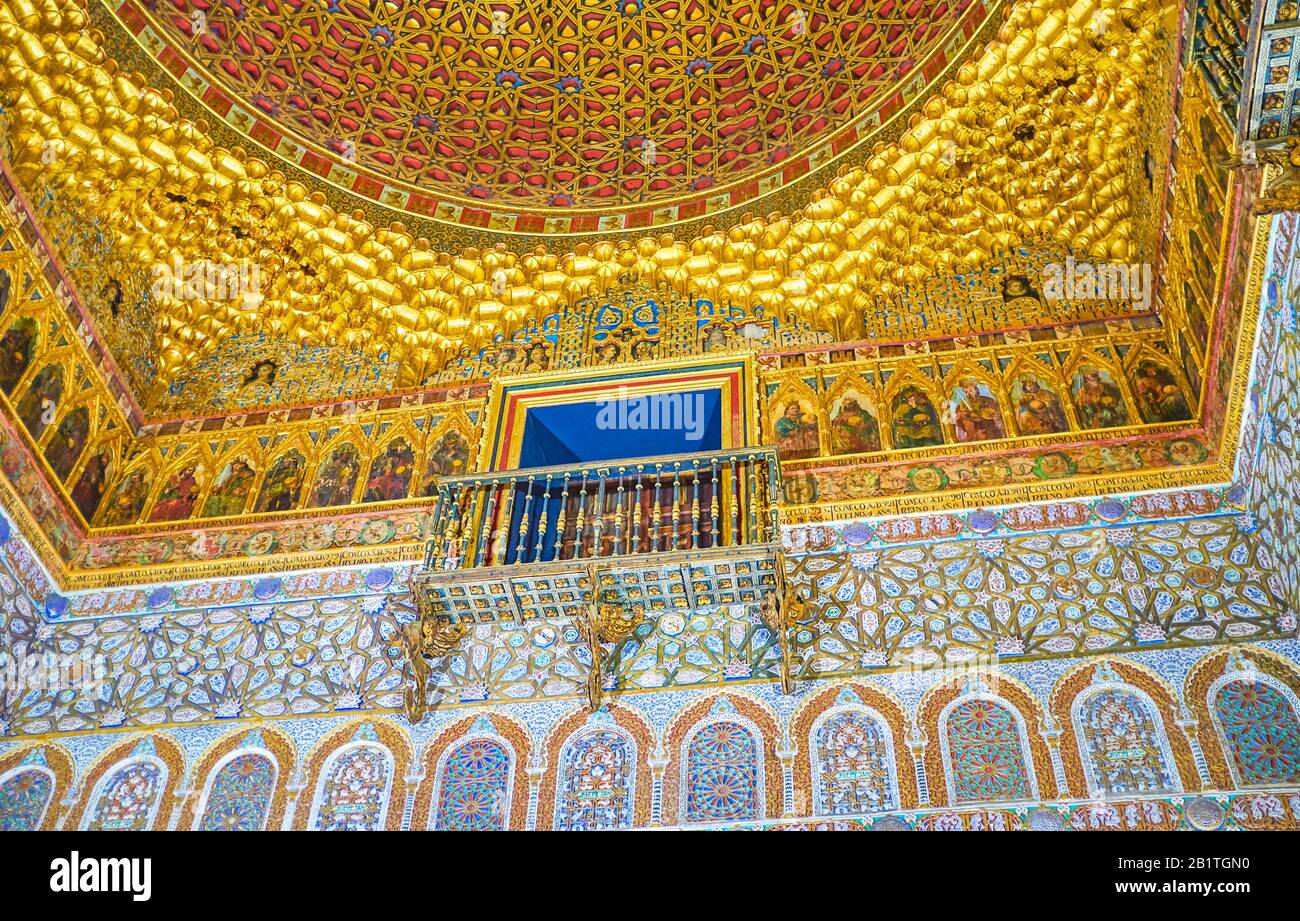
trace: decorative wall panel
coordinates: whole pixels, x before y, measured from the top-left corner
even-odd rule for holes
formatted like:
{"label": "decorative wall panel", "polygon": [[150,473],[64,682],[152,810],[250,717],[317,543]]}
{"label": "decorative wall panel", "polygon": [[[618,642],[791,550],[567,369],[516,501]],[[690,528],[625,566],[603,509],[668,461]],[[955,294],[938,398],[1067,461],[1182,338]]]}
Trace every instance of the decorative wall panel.
{"label": "decorative wall panel", "polygon": [[[1247,722],[1222,722],[1193,697],[1221,679],[1230,656],[1249,664],[1283,698],[1300,686],[1300,644],[1291,640],[1223,649],[1156,649],[1103,657],[1083,665],[1060,659],[1002,663],[997,672],[936,669],[873,675],[868,679],[814,683],[803,693],[786,697],[769,681],[718,691],[683,688],[626,696],[590,718],[565,700],[516,703],[504,707],[435,709],[425,723],[410,728],[384,718],[317,717],[173,727],[142,735],[112,731],[64,735],[56,742],[0,741],[0,777],[45,766],[60,791],[75,783],[76,804],[65,813],[65,797],[50,802],[45,824],[73,828],[92,821],[102,800],[105,822],[147,813],[132,796],[112,797],[113,781],[142,764],[157,768],[168,788],[149,827],[170,828],[169,801],[187,824],[208,813],[222,768],[253,750],[276,761],[274,779],[254,770],[244,776],[269,782],[273,815],[284,802],[288,812],[266,827],[366,824],[426,828],[437,802],[446,823],[488,824],[509,815],[509,827],[643,827],[684,822],[692,778],[716,793],[720,777],[730,791],[746,790],[744,766],[760,765],[763,805],[757,817],[720,818],[710,826],[870,826],[891,815],[910,828],[1067,828],[1086,830],[1223,827],[1284,828],[1300,824],[1300,786],[1284,766],[1296,739],[1278,734],[1280,757],[1263,763],[1249,744],[1233,757],[1218,739],[1243,737]],[[1099,688],[1155,704],[1154,740],[1170,790],[1112,790],[1091,799],[1068,725],[1045,721],[1048,711],[1085,710],[1089,688]],[[941,710],[985,694],[1022,719],[1030,750],[1022,763],[1040,789],[1006,806],[948,806],[948,790],[990,788],[986,759],[957,758],[935,733]],[[809,768],[824,741],[814,732],[842,713],[875,712],[869,742],[861,732],[821,763],[819,780]],[[720,724],[744,726],[758,748],[694,744],[703,729]],[[493,773],[502,762],[494,750],[473,747],[477,739],[509,748],[509,791],[495,813],[483,791],[501,789]],[[860,808],[827,815],[827,779],[856,797],[870,782],[879,793],[862,797]],[[1220,805],[1216,813],[1197,793],[1200,769],[1190,751],[1187,732],[1198,741]],[[1185,688],[1192,718],[1167,722],[1163,711],[1172,688]],[[26,797],[4,798],[0,822],[27,823],[33,810]],[[466,784],[445,786],[453,756],[467,746],[486,755],[455,769]],[[1055,739],[1060,739],[1069,790],[1055,803]],[[350,770],[347,796],[339,797],[330,780],[339,766]],[[1251,765],[1272,764],[1267,781],[1258,772],[1240,786],[1234,778]],[[1252,675],[1235,665],[1226,673],[1232,682]],[[423,767],[417,777],[408,777],[412,754]],[[972,683],[986,682],[990,690],[962,694]],[[838,768],[852,777],[828,778],[824,771]],[[1253,724],[1285,729],[1285,719]],[[870,744],[893,762],[865,754]]]}

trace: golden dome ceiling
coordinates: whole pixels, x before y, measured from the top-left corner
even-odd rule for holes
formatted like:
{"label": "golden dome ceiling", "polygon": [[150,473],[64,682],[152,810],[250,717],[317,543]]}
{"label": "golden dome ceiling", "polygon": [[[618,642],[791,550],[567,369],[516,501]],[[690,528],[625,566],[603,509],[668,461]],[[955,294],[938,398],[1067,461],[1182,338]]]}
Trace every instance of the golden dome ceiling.
{"label": "golden dome ceiling", "polygon": [[806,173],[810,164],[841,153],[871,133],[948,63],[948,55],[998,7],[967,0],[436,0],[282,0],[272,3],[153,0],[144,18],[118,13],[138,35],[146,24],[164,39],[170,70],[198,68],[209,107],[224,114],[233,103],[251,115],[244,130],[260,143],[338,184],[422,213],[473,223],[488,213],[500,217],[493,229],[556,233],[643,227],[735,207]]}
{"label": "golden dome ceiling", "polygon": [[0,0],[0,93],[5,97],[13,173],[27,188],[43,187],[98,216],[127,273],[145,277],[164,260],[259,265],[264,283],[256,302],[157,298],[157,380],[163,385],[235,334],[256,333],[307,345],[358,347],[385,352],[402,364],[398,386],[417,386],[451,357],[480,347],[632,271],[643,281],[790,314],[849,339],[861,334],[861,317],[878,299],[934,278],[986,264],[1004,250],[1038,239],[1066,243],[1097,258],[1129,260],[1148,247],[1155,228],[1168,139],[1174,5],[1125,0],[1021,0],[1010,8],[996,38],[963,63],[894,142],[876,144],[793,210],[678,239],[669,235],[574,245],[563,240],[521,251],[432,245],[386,214],[332,207],[321,190],[236,147],[221,148],[207,124],[180,115],[188,103],[143,77],[120,73],[79,0]]}

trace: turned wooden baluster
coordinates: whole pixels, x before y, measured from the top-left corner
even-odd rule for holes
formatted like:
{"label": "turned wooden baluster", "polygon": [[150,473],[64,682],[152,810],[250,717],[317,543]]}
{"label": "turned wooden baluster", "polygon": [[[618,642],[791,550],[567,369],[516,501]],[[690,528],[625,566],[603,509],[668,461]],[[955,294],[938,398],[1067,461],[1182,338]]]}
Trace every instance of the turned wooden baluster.
{"label": "turned wooden baluster", "polygon": [[774,542],[780,542],[779,512],[779,498],[777,494],[777,478],[779,474],[779,466],[773,457],[769,456],[765,458],[766,478],[766,485],[765,500],[767,504],[769,533],[766,540]]}
{"label": "turned wooden baluster", "polygon": [[437,487],[437,498],[426,542],[423,566],[426,571],[435,567],[435,561],[441,550],[441,537],[444,525],[444,513],[447,496],[447,489],[440,484]]}
{"label": "turned wooden baluster", "polygon": [[[525,479],[525,496],[519,531],[515,547],[515,563],[525,562],[526,542],[530,524],[531,504],[533,496],[534,481],[531,476]],[[507,531],[509,524],[509,520],[507,520]]]}
{"label": "turned wooden baluster", "polygon": [[476,528],[479,516],[478,512],[481,495],[480,487],[476,483],[466,485],[466,506],[462,524],[462,535],[461,542],[464,547],[461,556],[463,568],[473,568],[475,555],[477,548],[477,539]]}
{"label": "turned wooden baluster", "polygon": [[731,546],[740,546],[740,459],[734,453],[728,459],[728,478],[731,482],[732,498],[732,517]]}
{"label": "turned wooden baluster", "polygon": [[450,553],[448,542],[450,536],[449,529],[453,521],[454,510],[453,503],[454,490],[445,486],[440,486],[440,513],[435,526],[436,551],[432,554],[433,558],[427,562],[428,568],[442,568]]}
{"label": "turned wooden baluster", "polygon": [[[572,484],[566,477],[561,486],[560,504],[558,514],[558,528],[556,536],[556,559],[567,559],[566,552],[566,542],[569,529],[574,523],[574,513],[569,510],[569,491]],[[570,556],[572,551],[570,545],[569,550]]]}
{"label": "turned wooden baluster", "polygon": [[641,552],[641,531],[642,511],[641,500],[644,476],[644,465],[638,464],[636,470],[635,501],[632,540],[632,552]]}
{"label": "turned wooden baluster", "polygon": [[593,538],[591,555],[597,557],[603,556],[603,542],[605,526],[605,510],[604,503],[606,483],[609,473],[608,469],[597,469],[596,474],[598,478],[593,517]]}
{"label": "turned wooden baluster", "polygon": [[620,555],[626,552],[622,542],[625,535],[624,524],[624,510],[625,488],[624,480],[626,468],[619,466],[618,471],[618,485],[615,497],[614,533],[612,547],[612,555]]}
{"label": "turned wooden baluster", "polygon": [[[540,561],[548,529],[547,527],[550,502],[549,491],[551,483],[551,473],[545,476],[541,500],[542,504],[541,512],[539,516],[539,523],[533,555],[533,562]],[[557,520],[563,512],[563,501],[561,501],[559,510],[557,514]],[[557,543],[556,559],[559,557],[559,548]]]}
{"label": "turned wooden baluster", "polygon": [[745,466],[747,474],[747,526],[748,540],[752,541],[757,540],[758,513],[757,504],[757,496],[756,457],[752,454],[747,457]]}
{"label": "turned wooden baluster", "polygon": [[583,470],[583,476],[582,485],[577,497],[578,504],[577,511],[577,518],[574,539],[573,552],[570,558],[581,558],[584,534],[587,515],[586,508],[589,492],[587,471]]}
{"label": "turned wooden baluster", "polygon": [[674,462],[673,485],[672,530],[672,550],[678,550],[679,546],[681,511],[681,503],[680,462]]}
{"label": "turned wooden baluster", "polygon": [[720,501],[721,484],[720,467],[716,458],[710,458],[710,510],[711,516],[710,547],[719,546],[719,537],[718,533],[719,523]]}
{"label": "turned wooden baluster", "polygon": [[567,551],[567,560],[576,557],[577,531],[579,527],[581,506],[581,485],[576,478],[571,481],[566,489],[566,496],[565,503],[567,511],[567,519],[564,533]]}
{"label": "turned wooden baluster", "polygon": [[700,471],[698,459],[692,459],[692,472],[691,525],[691,533],[689,549],[698,549],[701,545],[700,518],[700,504],[699,489]]}
{"label": "turned wooden baluster", "polygon": [[453,519],[452,488],[440,484],[439,489],[438,511],[435,518],[433,539],[426,555],[425,569],[441,569],[449,553],[448,541],[449,529]]}
{"label": "turned wooden baluster", "polygon": [[460,567],[472,568],[472,548],[474,517],[478,494],[473,486],[467,484],[463,489],[462,510],[460,516],[458,542],[458,558]]}
{"label": "turned wooden baluster", "polygon": [[663,485],[661,479],[661,470],[656,463],[654,481],[654,498],[650,549],[657,552],[662,549],[660,545],[662,526],[662,501]]}
{"label": "turned wooden baluster", "polygon": [[767,540],[767,489],[766,466],[762,456],[756,456],[754,463],[755,469],[755,509],[756,531],[754,540],[760,542]]}
{"label": "turned wooden baluster", "polygon": [[[478,543],[474,567],[482,566],[488,555],[492,541],[493,531],[493,517],[497,502],[497,492],[496,487],[490,485],[483,489],[485,509],[485,513],[478,531]],[[475,486],[481,486],[477,481]]]}
{"label": "turned wooden baluster", "polygon": [[513,509],[516,499],[518,485],[514,482],[507,482],[498,486],[498,503],[500,507],[497,519],[499,525],[494,531],[492,549],[489,555],[489,565],[497,565],[506,563],[508,559],[510,540],[509,529],[512,523]]}
{"label": "turned wooden baluster", "polygon": [[[458,511],[457,534],[456,540],[457,548],[456,552],[457,568],[471,568],[467,557],[469,548],[468,544],[471,526],[473,521],[473,512],[475,505],[476,491],[471,488],[461,488],[462,498],[457,502]],[[460,510],[463,503],[463,511]]]}

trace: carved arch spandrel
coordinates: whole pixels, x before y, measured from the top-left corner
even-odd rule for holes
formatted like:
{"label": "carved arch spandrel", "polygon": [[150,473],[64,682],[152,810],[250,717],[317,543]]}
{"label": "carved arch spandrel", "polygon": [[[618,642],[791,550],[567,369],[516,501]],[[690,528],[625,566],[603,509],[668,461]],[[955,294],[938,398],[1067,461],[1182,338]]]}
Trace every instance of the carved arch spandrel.
{"label": "carved arch spandrel", "polygon": [[[631,735],[636,743],[636,774],[633,795],[633,827],[644,827],[649,824],[651,815],[652,777],[649,760],[654,749],[654,735],[650,724],[642,714],[631,708],[612,701],[605,704],[604,708],[617,726]],[[554,725],[547,735],[542,747],[545,759],[545,772],[540,785],[536,826],[538,830],[551,830],[554,824],[558,783],[560,775],[560,758],[567,740],[586,725],[589,715],[586,708],[575,709]]]}
{"label": "carved arch spandrel", "polygon": [[319,790],[322,771],[333,753],[352,742],[359,729],[368,724],[374,731],[379,741],[368,743],[388,750],[393,760],[393,774],[385,816],[384,828],[391,831],[400,830],[403,815],[406,791],[406,778],[409,774],[413,755],[409,736],[405,729],[387,719],[377,717],[352,720],[334,730],[318,742],[308,757],[303,769],[304,786],[299,796],[292,824],[295,831],[306,830],[312,813],[312,807]]}
{"label": "carved arch spandrel", "polygon": [[199,806],[214,780],[213,771],[222,760],[245,747],[244,742],[252,731],[260,732],[266,749],[274,756],[277,772],[265,826],[268,831],[280,830],[283,826],[288,802],[288,786],[297,771],[298,757],[293,741],[280,730],[269,724],[253,724],[243,726],[227,734],[209,746],[196,763],[192,773],[191,790],[182,806],[181,820],[178,827],[183,830],[193,829],[202,817],[198,812]]}
{"label": "carved arch spandrel", "polygon": [[[987,684],[993,696],[1014,708],[1023,720],[1040,799],[1054,799],[1059,796],[1049,749],[1041,731],[1043,710],[1037,699],[1029,689],[1018,681],[1004,674],[980,670],[967,673],[970,679],[978,678]],[[927,740],[924,752],[924,766],[932,806],[951,805],[944,763],[939,717],[945,706],[964,694],[963,677],[958,677],[931,688],[922,700],[919,709],[919,719]]]}
{"label": "carved arch spandrel", "polygon": [[[800,815],[812,815],[815,809],[811,756],[811,730],[819,716],[838,705],[838,699],[846,689],[852,690],[865,709],[873,710],[883,716],[890,730],[901,809],[919,808],[915,766],[907,745],[910,724],[902,704],[893,695],[864,683],[849,681],[829,685],[801,702],[790,719],[791,740],[796,752],[794,762],[795,812]],[[801,791],[807,798],[807,808],[800,811]]]}
{"label": "carved arch spandrel", "polygon": [[421,759],[423,776],[416,790],[412,818],[412,828],[434,828],[435,792],[440,792],[439,764],[444,755],[458,746],[462,741],[476,735],[472,728],[484,716],[490,719],[495,733],[510,744],[514,761],[509,813],[505,826],[505,830],[525,830],[529,799],[529,780],[527,770],[533,747],[532,738],[524,725],[513,717],[496,710],[476,712],[455,721],[442,729],[426,748]]}
{"label": "carved arch spandrel", "polygon": [[1061,733],[1059,745],[1070,796],[1083,798],[1090,795],[1083,760],[1083,755],[1071,711],[1075,700],[1091,686],[1097,670],[1103,663],[1110,666],[1124,682],[1145,693],[1155,704],[1174,758],[1174,765],[1185,791],[1196,792],[1202,789],[1193,753],[1185,733],[1179,726],[1178,703],[1174,691],[1157,675],[1144,667],[1123,659],[1106,658],[1092,661],[1076,666],[1059,679],[1051,692],[1049,704],[1052,715]]}
{"label": "carved arch spandrel", "polygon": [[775,713],[762,703],[746,695],[732,691],[724,691],[707,695],[687,705],[672,718],[665,733],[664,750],[668,757],[662,784],[662,813],[664,824],[685,823],[685,804],[681,802],[680,780],[686,755],[684,744],[696,725],[713,721],[715,706],[723,699],[733,707],[736,713],[758,728],[762,737],[758,742],[761,746],[763,767],[763,818],[779,818],[784,810],[784,790],[782,765],[777,754],[777,746],[781,736],[780,723]]}
{"label": "carved arch spandrel", "polygon": [[81,780],[78,799],[65,819],[62,828],[67,829],[79,829],[88,809],[94,807],[91,801],[101,780],[118,765],[131,761],[136,747],[147,740],[152,742],[157,758],[166,766],[167,774],[150,830],[167,830],[176,802],[175,795],[185,771],[184,754],[179,745],[169,736],[159,733],[132,736],[107,751],[99,757]]}

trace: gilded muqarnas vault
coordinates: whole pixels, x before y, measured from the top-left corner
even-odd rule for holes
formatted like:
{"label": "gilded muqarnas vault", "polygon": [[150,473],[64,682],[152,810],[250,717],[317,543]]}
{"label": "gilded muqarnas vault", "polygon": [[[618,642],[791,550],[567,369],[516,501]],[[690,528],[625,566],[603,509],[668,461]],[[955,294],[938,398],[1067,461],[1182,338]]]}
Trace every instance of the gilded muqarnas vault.
{"label": "gilded muqarnas vault", "polygon": [[[1300,824],[1300,573],[1296,463],[1300,279],[1290,101],[1299,25],[1295,5],[1271,0],[1254,20],[1240,2],[950,2],[606,0],[251,4],[197,0],[0,0],[0,432],[0,649],[0,828],[611,828],[657,826],[1028,829],[1293,828]],[[702,408],[698,444],[621,419],[611,432],[575,422],[583,406],[642,398]]]}

